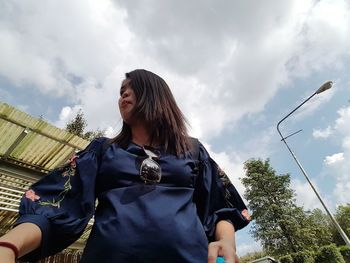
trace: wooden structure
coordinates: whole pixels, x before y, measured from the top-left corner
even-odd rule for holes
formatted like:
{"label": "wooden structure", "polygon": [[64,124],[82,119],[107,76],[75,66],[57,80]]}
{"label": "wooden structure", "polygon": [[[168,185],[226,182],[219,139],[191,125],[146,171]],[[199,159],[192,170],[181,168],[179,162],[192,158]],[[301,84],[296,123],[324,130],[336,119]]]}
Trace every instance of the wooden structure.
{"label": "wooden structure", "polygon": [[[7,104],[0,102],[0,234],[4,234],[11,229],[17,218],[17,214],[19,206],[19,200],[25,191],[31,184],[45,175],[54,168],[66,162],[74,152],[84,148],[90,142],[56,127],[39,118],[35,118],[26,113],[22,112]],[[93,220],[91,220],[81,238],[65,251],[54,256],[39,262],[69,262],[78,262],[83,248],[92,226]]]}

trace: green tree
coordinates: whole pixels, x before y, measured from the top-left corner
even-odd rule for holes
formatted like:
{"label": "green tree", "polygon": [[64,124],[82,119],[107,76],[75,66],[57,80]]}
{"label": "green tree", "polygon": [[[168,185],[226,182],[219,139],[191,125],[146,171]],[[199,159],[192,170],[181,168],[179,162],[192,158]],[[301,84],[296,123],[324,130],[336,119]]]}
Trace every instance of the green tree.
{"label": "green tree", "polygon": [[283,263],[293,263],[293,261],[292,256],[288,254],[288,255],[283,256],[279,258],[280,262]]}
{"label": "green tree", "polygon": [[[350,237],[350,204],[348,203],[345,205],[338,206],[335,216],[336,219],[339,224],[348,237]],[[339,246],[344,245],[344,241],[335,227],[332,224],[331,230],[333,234],[333,242]]]}
{"label": "green tree", "polygon": [[87,126],[87,122],[82,111],[80,109],[74,119],[70,120],[66,125],[66,130],[71,133],[83,138],[87,140],[91,140],[97,137],[100,137],[105,135],[105,131],[104,130],[100,130],[98,129],[94,131],[84,131]]}
{"label": "green tree", "polygon": [[245,162],[245,168],[246,172],[245,177],[241,179],[246,189],[244,195],[248,202],[248,206],[252,212],[253,223],[251,233],[256,240],[260,240],[265,250],[269,253],[276,256],[281,256],[290,253],[294,253],[311,248],[316,249],[320,243],[319,238],[321,233],[327,233],[327,239],[321,239],[322,243],[330,244],[330,232],[322,225],[324,221],[316,218],[320,211],[305,212],[302,207],[298,207],[295,202],[295,193],[290,187],[290,174],[277,175],[275,171],[270,165],[269,159],[264,161],[251,159]]}
{"label": "green tree", "polygon": [[328,245],[332,243],[333,235],[331,229],[331,223],[329,217],[319,209],[314,209],[314,210],[306,212],[307,218],[306,216],[306,221],[304,223],[304,227],[302,228],[307,229],[304,233],[310,236],[308,238],[313,240],[314,249],[316,250],[318,247]]}
{"label": "green tree", "polygon": [[254,252],[248,253],[245,255],[241,257],[240,258],[240,263],[248,263],[256,259],[262,258],[262,257],[266,256],[266,253],[262,251],[257,251],[259,252]]}
{"label": "green tree", "polygon": [[315,261],[317,263],[345,263],[345,261],[342,255],[338,249],[335,245],[336,244],[332,244],[330,245],[321,247],[318,252],[316,256]]}

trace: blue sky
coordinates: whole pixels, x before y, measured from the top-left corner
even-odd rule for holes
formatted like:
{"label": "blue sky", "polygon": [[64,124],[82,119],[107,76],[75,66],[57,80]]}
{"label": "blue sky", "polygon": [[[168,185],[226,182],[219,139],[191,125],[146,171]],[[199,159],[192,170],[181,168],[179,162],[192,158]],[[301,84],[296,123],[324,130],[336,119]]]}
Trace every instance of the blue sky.
{"label": "blue sky", "polygon": [[[118,90],[125,72],[138,68],[146,68],[160,75],[167,81],[184,113],[191,124],[191,134],[199,138],[209,149],[213,158],[222,166],[242,194],[245,190],[238,179],[244,175],[243,164],[249,158],[270,158],[272,166],[280,173],[290,173],[298,204],[303,205],[306,210],[321,206],[276,132],[276,123],[329,79],[334,82],[333,88],[315,97],[281,126],[285,135],[303,128],[303,131],[287,140],[330,209],[335,212],[336,206],[350,202],[350,78],[348,73],[350,66],[350,1],[333,0],[265,1],[165,1],[155,0],[147,1],[69,0],[40,2],[36,1],[0,0],[0,100],[19,108],[36,117],[42,116],[51,123],[61,127],[82,108],[91,129],[106,129],[111,137],[118,132],[121,122],[117,107]],[[259,244],[251,239],[247,229],[238,232],[238,253],[242,255],[250,251],[259,250]]]}

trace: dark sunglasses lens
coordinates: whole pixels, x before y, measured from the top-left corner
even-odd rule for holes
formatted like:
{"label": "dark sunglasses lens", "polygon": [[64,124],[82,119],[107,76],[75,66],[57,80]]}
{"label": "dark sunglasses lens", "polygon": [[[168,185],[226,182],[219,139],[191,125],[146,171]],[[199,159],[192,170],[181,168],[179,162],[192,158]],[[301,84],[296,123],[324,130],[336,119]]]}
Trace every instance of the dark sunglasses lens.
{"label": "dark sunglasses lens", "polygon": [[160,182],[161,178],[161,168],[158,163],[157,163],[153,160],[149,158],[146,158],[142,163],[140,169],[140,176],[143,181],[147,183],[156,183]]}

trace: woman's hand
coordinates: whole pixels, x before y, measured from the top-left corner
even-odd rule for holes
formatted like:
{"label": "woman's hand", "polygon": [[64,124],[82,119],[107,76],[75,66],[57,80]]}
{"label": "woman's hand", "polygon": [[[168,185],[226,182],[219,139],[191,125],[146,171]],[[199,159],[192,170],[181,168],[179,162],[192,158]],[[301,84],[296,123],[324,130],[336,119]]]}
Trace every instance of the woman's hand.
{"label": "woman's hand", "polygon": [[0,258],[2,263],[15,263],[15,255],[13,251],[12,250],[12,249],[5,247],[0,246]]}
{"label": "woman's hand", "polygon": [[216,223],[215,238],[217,241],[209,243],[208,250],[208,263],[215,263],[218,256],[224,257],[226,263],[239,263],[239,259],[237,255],[236,255],[235,232],[234,226],[228,221],[223,220]]}
{"label": "woman's hand", "polygon": [[224,258],[226,263],[239,263],[239,259],[236,253],[234,246],[231,241],[220,240],[213,242],[209,243],[208,250],[208,263],[216,263],[216,260],[218,256],[220,256]]}

